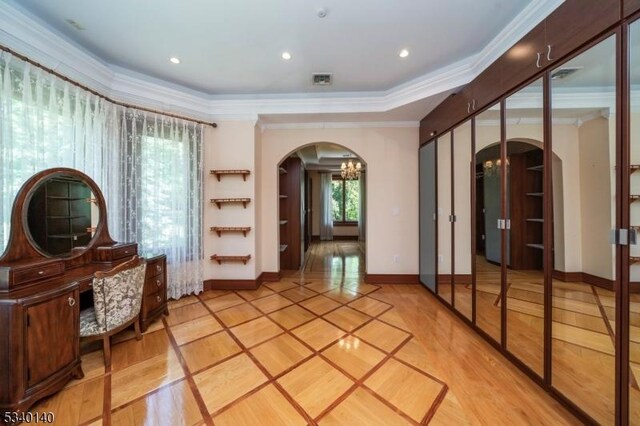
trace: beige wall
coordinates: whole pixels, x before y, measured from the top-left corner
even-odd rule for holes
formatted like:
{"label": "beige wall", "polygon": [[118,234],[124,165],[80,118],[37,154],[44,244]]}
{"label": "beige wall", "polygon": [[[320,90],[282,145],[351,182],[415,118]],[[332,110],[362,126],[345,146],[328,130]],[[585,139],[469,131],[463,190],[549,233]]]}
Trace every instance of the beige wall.
{"label": "beige wall", "polygon": [[[363,159],[367,165],[367,264],[367,272],[371,274],[418,274],[418,128],[353,128],[349,129],[315,129],[265,130],[262,135],[262,150],[261,175],[259,179],[259,190],[262,194],[262,208],[259,214],[259,225],[263,232],[261,246],[259,250],[262,271],[279,271],[277,207],[277,164],[289,153],[311,143],[328,142],[340,144],[351,150]],[[399,256],[398,262],[394,263],[394,254]]]}
{"label": "beige wall", "polygon": [[[204,167],[205,171],[204,194],[204,266],[204,279],[255,279],[259,268],[256,245],[260,238],[256,232],[261,233],[256,224],[256,209],[260,202],[256,202],[257,166],[256,157],[259,156],[259,147],[256,153],[256,140],[255,121],[230,121],[218,123],[218,129],[207,128],[204,143]],[[223,177],[219,183],[214,176],[209,175],[210,169],[247,169],[252,172],[245,183],[240,176]],[[242,255],[251,254],[252,258],[246,266],[241,263],[231,263],[219,265],[208,258],[213,254],[232,255]],[[240,205],[223,206],[221,210],[208,202],[212,198],[238,198],[247,197],[253,200],[245,209]],[[245,237],[238,233],[226,233],[220,237],[208,230],[212,226],[250,226],[253,230]]]}

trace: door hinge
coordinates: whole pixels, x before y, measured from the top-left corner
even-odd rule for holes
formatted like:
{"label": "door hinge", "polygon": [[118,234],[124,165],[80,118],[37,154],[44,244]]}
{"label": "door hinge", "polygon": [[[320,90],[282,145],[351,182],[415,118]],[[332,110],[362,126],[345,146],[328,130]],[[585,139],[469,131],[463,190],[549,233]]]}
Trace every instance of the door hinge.
{"label": "door hinge", "polygon": [[503,219],[497,219],[497,229],[505,229],[505,220]]}
{"label": "door hinge", "polygon": [[506,219],[505,222],[506,226],[505,224],[505,229],[510,230],[511,228],[511,223],[510,219]]}

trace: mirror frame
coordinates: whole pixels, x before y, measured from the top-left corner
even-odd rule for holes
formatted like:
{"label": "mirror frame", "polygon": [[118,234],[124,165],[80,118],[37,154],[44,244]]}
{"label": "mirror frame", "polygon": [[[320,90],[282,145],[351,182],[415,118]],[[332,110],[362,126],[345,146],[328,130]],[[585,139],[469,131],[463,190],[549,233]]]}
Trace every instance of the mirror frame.
{"label": "mirror frame", "polygon": [[[51,259],[60,259],[72,265],[86,263],[86,258],[91,256],[91,249],[101,245],[115,244],[108,231],[106,205],[103,194],[97,184],[87,175],[77,170],[69,168],[54,168],[41,171],[32,176],[22,185],[15,198],[12,209],[10,234],[5,251],[0,258],[1,263],[29,259],[36,259],[40,258]],[[34,240],[28,227],[28,207],[36,189],[47,180],[60,175],[69,176],[80,179],[89,186],[96,199],[99,213],[99,218],[95,233],[89,244],[80,249],[72,250],[68,256],[53,256],[43,252]]]}

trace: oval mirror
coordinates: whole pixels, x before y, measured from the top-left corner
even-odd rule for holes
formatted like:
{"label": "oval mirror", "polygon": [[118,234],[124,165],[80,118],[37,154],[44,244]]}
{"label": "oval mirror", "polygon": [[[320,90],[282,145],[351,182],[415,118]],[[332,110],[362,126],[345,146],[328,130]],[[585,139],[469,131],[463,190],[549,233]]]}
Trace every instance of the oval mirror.
{"label": "oval mirror", "polygon": [[70,256],[72,252],[88,245],[94,236],[99,223],[100,216],[96,197],[87,183],[77,176],[66,175],[58,173],[48,177],[34,187],[26,204],[26,232],[34,246],[43,254],[48,256],[63,257]]}

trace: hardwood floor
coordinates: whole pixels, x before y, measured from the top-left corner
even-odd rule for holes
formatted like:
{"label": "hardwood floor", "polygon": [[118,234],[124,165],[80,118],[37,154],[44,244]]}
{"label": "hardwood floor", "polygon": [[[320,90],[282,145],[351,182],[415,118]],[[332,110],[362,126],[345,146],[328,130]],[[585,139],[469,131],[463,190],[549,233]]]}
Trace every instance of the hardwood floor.
{"label": "hardwood floor", "polygon": [[[576,419],[473,332],[420,285],[372,285],[362,282],[362,258],[348,262],[346,253],[362,256],[358,243],[337,242],[314,248],[303,270],[286,273],[280,282],[266,283],[255,291],[212,291],[170,302],[170,315],[152,325],[141,341],[134,340],[132,330],[117,336],[113,349],[113,365],[105,371],[101,351],[86,346],[83,357],[84,379],[70,382],[63,391],[39,403],[32,411],[55,411],[57,424],[165,424],[169,425],[186,424],[434,424],[577,424]],[[335,261],[334,250],[342,257]]]}

